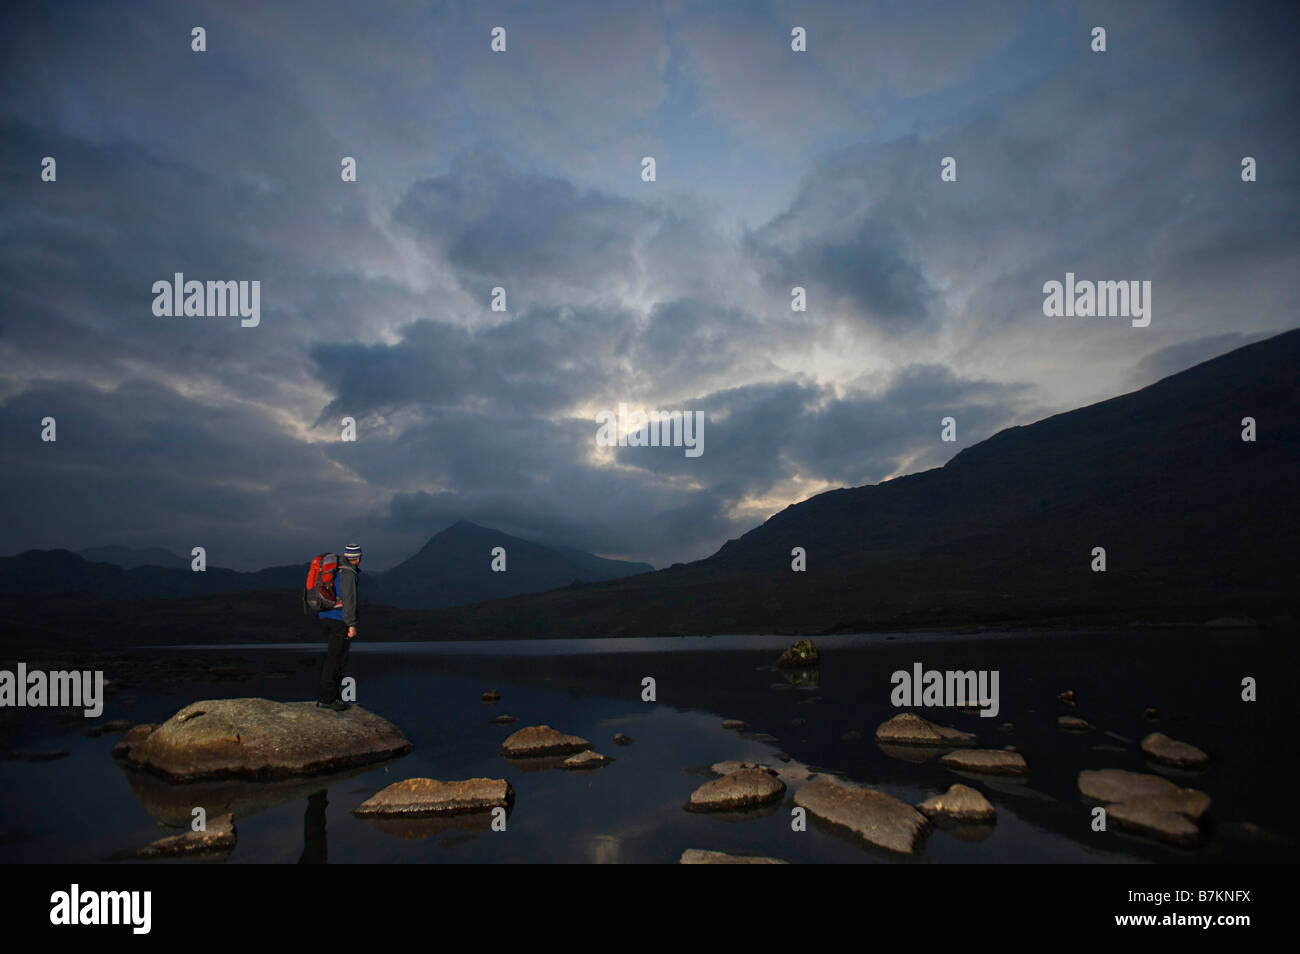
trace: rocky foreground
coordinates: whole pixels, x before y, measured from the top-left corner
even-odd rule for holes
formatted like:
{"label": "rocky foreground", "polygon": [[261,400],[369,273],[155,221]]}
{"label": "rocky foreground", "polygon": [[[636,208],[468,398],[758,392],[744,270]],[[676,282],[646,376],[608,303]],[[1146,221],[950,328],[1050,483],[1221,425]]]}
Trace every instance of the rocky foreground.
{"label": "rocky foreground", "polygon": [[258,698],[199,701],[185,707],[160,726],[135,726],[114,749],[114,755],[132,766],[162,774],[175,782],[222,778],[277,778],[320,774],[385,760],[407,753],[413,747],[396,726],[356,705],[342,713],[316,707],[313,701],[284,703]]}

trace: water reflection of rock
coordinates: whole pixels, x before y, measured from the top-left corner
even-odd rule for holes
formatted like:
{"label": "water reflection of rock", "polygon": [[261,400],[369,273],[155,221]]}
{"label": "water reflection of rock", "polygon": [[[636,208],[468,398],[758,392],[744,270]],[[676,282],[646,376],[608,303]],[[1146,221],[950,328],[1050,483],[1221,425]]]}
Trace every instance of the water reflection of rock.
{"label": "water reflection of rock", "polygon": [[127,778],[134,793],[150,816],[163,828],[189,831],[194,807],[203,807],[209,818],[229,813],[237,820],[287,802],[305,798],[338,782],[372,770],[385,763],[370,764],[327,775],[262,781],[230,779],[175,784],[149,772],[130,768],[119,761],[118,766]]}
{"label": "water reflection of rock", "polygon": [[819,667],[814,666],[803,668],[778,668],[777,670],[787,683],[798,688],[811,689],[819,688]]}
{"label": "water reflection of rock", "polygon": [[490,831],[493,819],[492,810],[446,816],[360,816],[367,824],[385,834],[408,840],[423,840],[451,831],[479,833]]}

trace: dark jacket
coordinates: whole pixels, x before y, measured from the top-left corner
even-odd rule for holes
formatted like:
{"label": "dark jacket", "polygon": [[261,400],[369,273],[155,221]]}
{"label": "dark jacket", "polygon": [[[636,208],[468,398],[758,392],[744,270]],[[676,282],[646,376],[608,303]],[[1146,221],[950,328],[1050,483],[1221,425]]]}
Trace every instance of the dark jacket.
{"label": "dark jacket", "polygon": [[320,619],[334,619],[343,621],[348,627],[357,626],[358,587],[360,570],[345,560],[341,560],[335,579],[335,589],[338,600],[342,602],[342,606],[331,610],[323,611],[318,614]]}

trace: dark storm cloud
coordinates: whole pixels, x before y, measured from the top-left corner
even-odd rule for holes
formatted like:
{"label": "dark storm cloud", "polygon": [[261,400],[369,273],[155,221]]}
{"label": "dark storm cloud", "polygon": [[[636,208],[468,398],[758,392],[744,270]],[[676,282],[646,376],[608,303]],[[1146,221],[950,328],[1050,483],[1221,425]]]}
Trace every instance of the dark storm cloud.
{"label": "dark storm cloud", "polygon": [[[807,493],[934,466],[997,428],[1100,399],[1293,324],[1300,193],[1295,160],[1294,9],[1261,6],[1246,17],[1206,5],[750,5],[572,3],[538,10],[502,4],[247,5],[240,3],[22,6],[0,30],[0,362],[0,414],[10,486],[6,516],[8,546],[208,545],[213,563],[250,568],[340,545],[321,535],[361,534],[378,568],[404,558],[433,532],[463,517],[527,537],[657,562],[698,557]],[[1156,311],[1150,328],[1044,319],[1041,287],[1070,269],[1082,277],[1152,279]],[[192,278],[261,280],[263,324],[153,317],[151,285],[179,270]],[[705,412],[704,456],[688,460],[678,448],[596,448],[594,412],[618,404]],[[733,171],[780,212],[748,228],[720,182]],[[508,18],[511,52],[499,58],[487,51],[487,28]],[[788,54],[790,20],[809,27],[810,54]],[[1106,23],[1112,51],[1087,52],[1090,23]],[[190,53],[189,28],[207,22],[210,53]],[[661,182],[638,181],[644,154],[660,157]],[[39,442],[40,418],[59,418],[59,444]],[[341,156],[359,157],[360,181],[339,182]],[[43,155],[59,158],[58,184],[38,181]],[[1259,159],[1259,182],[1239,181],[1241,156]],[[939,160],[957,157],[958,183],[939,182]],[[809,311],[790,311],[790,285],[808,289]],[[358,419],[356,443],[337,440],[341,417]],[[958,443],[938,441],[943,416],[957,419]],[[509,312],[489,311],[494,285],[507,288]]]}

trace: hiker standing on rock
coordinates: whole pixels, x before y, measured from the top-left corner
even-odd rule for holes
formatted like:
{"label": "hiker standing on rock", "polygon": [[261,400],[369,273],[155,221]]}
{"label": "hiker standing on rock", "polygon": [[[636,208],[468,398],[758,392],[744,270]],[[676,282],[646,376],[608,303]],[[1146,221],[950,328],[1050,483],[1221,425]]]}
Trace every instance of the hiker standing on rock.
{"label": "hiker standing on rock", "polygon": [[317,706],[344,712],[350,705],[341,699],[341,684],[344,667],[352,640],[357,634],[358,587],[362,549],[358,544],[348,544],[345,549],[343,562],[339,564],[334,583],[338,604],[335,608],[318,612],[323,637],[328,646],[321,674]]}

